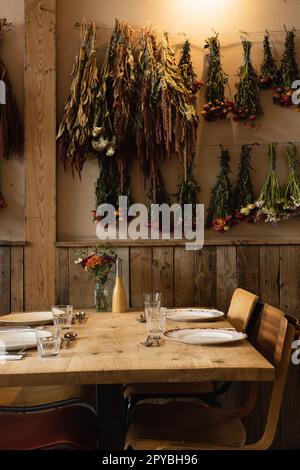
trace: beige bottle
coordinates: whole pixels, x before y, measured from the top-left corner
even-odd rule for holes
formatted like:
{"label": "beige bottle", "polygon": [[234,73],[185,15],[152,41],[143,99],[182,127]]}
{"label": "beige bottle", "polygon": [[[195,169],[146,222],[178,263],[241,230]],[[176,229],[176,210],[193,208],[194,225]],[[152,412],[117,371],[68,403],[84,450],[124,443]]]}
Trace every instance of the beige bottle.
{"label": "beige bottle", "polygon": [[116,265],[116,275],[115,286],[113,291],[112,306],[112,312],[115,313],[124,313],[127,311],[127,307],[126,294],[124,285],[122,277],[122,260],[119,258],[117,258]]}

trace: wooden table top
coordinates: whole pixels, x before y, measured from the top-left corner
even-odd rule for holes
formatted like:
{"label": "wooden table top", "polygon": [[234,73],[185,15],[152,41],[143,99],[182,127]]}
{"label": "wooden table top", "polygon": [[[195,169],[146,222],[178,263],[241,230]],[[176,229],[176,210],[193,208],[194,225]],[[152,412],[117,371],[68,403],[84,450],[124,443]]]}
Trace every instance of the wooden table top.
{"label": "wooden table top", "polygon": [[[29,351],[21,361],[9,362],[0,362],[0,387],[82,384],[106,384],[172,382],[226,381],[274,381],[275,369],[267,360],[246,341],[222,346],[201,346],[189,345],[164,339],[161,348],[154,347],[146,348],[139,344],[146,339],[146,325],[137,322],[138,312],[122,314],[88,312],[88,318],[84,324],[73,327],[78,334],[78,340],[67,349],[62,349],[59,358],[40,358],[35,351]],[[200,324],[168,322],[167,329],[200,326]],[[229,323],[225,321],[216,323],[202,323],[201,327],[228,327]]]}

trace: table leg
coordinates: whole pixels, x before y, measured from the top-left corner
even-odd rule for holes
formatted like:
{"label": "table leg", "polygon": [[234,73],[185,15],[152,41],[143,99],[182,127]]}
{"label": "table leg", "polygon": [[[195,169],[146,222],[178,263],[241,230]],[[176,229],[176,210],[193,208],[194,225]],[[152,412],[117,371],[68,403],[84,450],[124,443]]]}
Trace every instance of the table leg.
{"label": "table leg", "polygon": [[126,422],[126,417],[125,402],[123,396],[123,385],[97,385],[97,411],[99,431],[99,450],[123,450],[124,446],[124,442]]}

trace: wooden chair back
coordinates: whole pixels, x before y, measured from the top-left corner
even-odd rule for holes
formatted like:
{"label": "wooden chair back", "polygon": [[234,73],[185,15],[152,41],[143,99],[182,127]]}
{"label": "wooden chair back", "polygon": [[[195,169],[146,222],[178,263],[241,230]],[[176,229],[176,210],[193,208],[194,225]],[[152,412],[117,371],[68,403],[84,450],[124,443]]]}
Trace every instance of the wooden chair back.
{"label": "wooden chair back", "polygon": [[258,301],[258,296],[240,288],[239,288],[234,291],[231,301],[229,309],[227,315],[227,319],[238,331],[245,332],[250,322],[251,316]]}
{"label": "wooden chair back", "polygon": [[256,347],[264,356],[269,361],[276,367],[276,378],[273,387],[268,411],[266,427],[263,436],[256,444],[244,446],[244,449],[266,449],[270,448],[274,440],[277,428],[287,375],[291,359],[292,345],[295,335],[295,327],[289,323],[283,312],[265,303],[262,314],[260,327],[256,341]]}

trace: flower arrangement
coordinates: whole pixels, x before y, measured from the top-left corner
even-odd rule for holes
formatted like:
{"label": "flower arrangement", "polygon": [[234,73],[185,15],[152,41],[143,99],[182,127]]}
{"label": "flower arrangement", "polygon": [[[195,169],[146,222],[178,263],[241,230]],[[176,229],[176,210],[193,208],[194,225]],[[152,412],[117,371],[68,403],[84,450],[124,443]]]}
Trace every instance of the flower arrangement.
{"label": "flower arrangement", "polygon": [[250,161],[251,157],[251,152],[253,145],[244,144],[242,147],[240,164],[239,168],[238,183],[236,188],[234,197],[235,209],[236,211],[235,216],[238,221],[253,221],[254,212],[256,208],[254,201],[255,201],[254,196],[253,188],[251,178],[251,165]]}
{"label": "flower arrangement", "polygon": [[258,209],[256,217],[256,221],[264,220],[267,223],[275,223],[280,221],[284,216],[282,204],[282,200],[281,191],[278,179],[276,172],[276,143],[270,143],[269,146],[269,159],[270,169],[269,174],[265,183],[262,189],[258,199],[255,204]]}
{"label": "flower arrangement", "polygon": [[75,262],[76,265],[80,265],[84,270],[90,274],[93,280],[97,283],[105,284],[107,282],[109,274],[113,265],[114,265],[117,258],[117,256],[114,250],[105,248],[100,246],[96,246],[93,251],[93,253],[89,255],[84,257],[80,256]]}
{"label": "flower arrangement", "polygon": [[232,185],[229,177],[230,169],[229,163],[230,159],[229,152],[221,146],[220,167],[220,171],[218,175],[216,184],[212,191],[210,206],[208,210],[207,225],[210,228],[217,231],[224,232],[230,230],[233,220]]}
{"label": "flower arrangement", "polygon": [[286,34],[285,49],[282,59],[281,67],[279,71],[279,85],[275,92],[273,96],[273,102],[280,105],[284,107],[288,107],[292,105],[292,93],[293,95],[292,85],[295,80],[299,79],[299,72],[298,65],[296,59],[295,32],[294,29],[290,31],[286,30]]}
{"label": "flower arrangement", "polygon": [[260,102],[260,98],[259,81],[257,73],[253,66],[251,59],[251,53],[252,43],[247,39],[243,38],[242,43],[244,54],[244,64],[240,67],[239,74],[239,82],[237,85],[237,92],[235,99],[236,108],[234,110],[235,116],[235,120],[248,122],[251,127],[255,127],[255,123],[258,117],[263,114],[262,108]]}
{"label": "flower arrangement", "polygon": [[291,143],[287,150],[287,157],[289,168],[290,169],[287,183],[285,189],[283,197],[284,197],[284,210],[287,211],[287,215],[289,216],[298,214],[300,209],[300,181],[297,172],[297,162],[298,164],[297,155],[297,150],[295,144]]}
{"label": "flower arrangement", "polygon": [[276,85],[278,78],[278,73],[276,65],[270,44],[270,37],[268,31],[266,31],[263,44],[264,54],[263,62],[261,66],[261,72],[259,78],[259,85],[261,89],[268,89],[272,88]]}
{"label": "flower arrangement", "polygon": [[208,61],[209,59],[206,97],[207,102],[204,106],[201,115],[208,121],[215,121],[219,119],[225,119],[229,112],[233,111],[234,103],[225,99],[225,87],[228,87],[228,75],[223,70],[221,62],[220,43],[217,35],[216,35],[207,39],[205,45],[205,49],[209,49]]}

